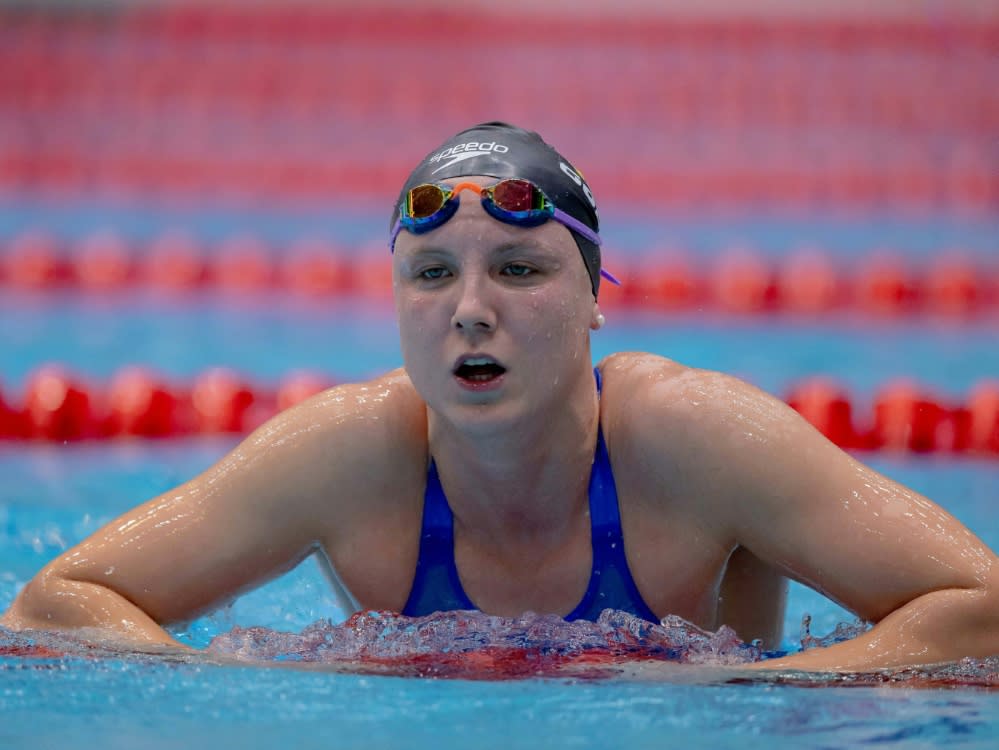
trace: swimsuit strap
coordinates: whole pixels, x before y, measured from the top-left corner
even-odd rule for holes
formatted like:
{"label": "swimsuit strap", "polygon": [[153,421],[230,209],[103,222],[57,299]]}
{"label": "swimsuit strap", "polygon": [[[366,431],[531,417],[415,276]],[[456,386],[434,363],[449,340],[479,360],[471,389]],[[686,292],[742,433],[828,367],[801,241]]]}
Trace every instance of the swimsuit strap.
{"label": "swimsuit strap", "polygon": [[[657,624],[660,620],[647,604],[639,591],[628,566],[623,537],[618,498],[612,467],[601,425],[598,420],[597,444],[589,482],[588,494],[591,523],[592,566],[590,579],[581,602],[564,618],[570,621],[580,619],[595,621],[603,610],[609,608],[625,611]],[[594,368],[598,399],[602,391],[602,376],[598,368]]]}
{"label": "swimsuit strap", "polygon": [[598,428],[597,446],[589,484],[589,503],[591,522],[592,569],[586,592],[578,605],[564,618],[569,621],[581,619],[595,621],[603,610],[609,608],[625,611],[652,622],[659,623],[661,619],[653,613],[637,588],[628,565],[625,551],[616,486],[602,428]]}
{"label": "swimsuit strap", "polygon": [[441,484],[435,462],[431,458],[425,493],[419,553],[412,589],[401,614],[409,616],[422,616],[436,611],[467,610],[477,609],[464,592],[454,560],[453,516]]}

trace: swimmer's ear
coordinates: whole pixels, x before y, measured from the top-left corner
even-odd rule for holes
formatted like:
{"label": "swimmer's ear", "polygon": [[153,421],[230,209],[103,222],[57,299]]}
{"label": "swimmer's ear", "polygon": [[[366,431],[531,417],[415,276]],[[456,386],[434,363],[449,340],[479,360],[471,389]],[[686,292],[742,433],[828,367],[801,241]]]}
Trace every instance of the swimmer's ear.
{"label": "swimmer's ear", "polygon": [[598,304],[595,301],[593,308],[593,314],[591,320],[590,328],[593,330],[599,330],[606,322],[605,316],[601,312]]}

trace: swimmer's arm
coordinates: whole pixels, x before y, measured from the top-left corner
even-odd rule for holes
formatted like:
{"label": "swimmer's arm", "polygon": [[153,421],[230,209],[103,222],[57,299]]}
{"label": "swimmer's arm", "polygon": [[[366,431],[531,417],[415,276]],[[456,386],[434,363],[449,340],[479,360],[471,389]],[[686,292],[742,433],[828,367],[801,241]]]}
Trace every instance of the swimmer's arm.
{"label": "swimmer's arm", "polygon": [[855,671],[926,664],[999,654],[999,564],[993,552],[952,516],[926,498],[871,469],[833,445],[789,407],[753,389],[745,391],[746,400],[760,399],[759,425],[766,437],[742,438],[740,465],[745,480],[741,509],[756,508],[738,518],[745,544],[798,580],[820,591],[874,625],[869,631],[849,641],[762,664],[762,668]]}
{"label": "swimmer's arm", "polygon": [[854,640],[760,664],[762,668],[854,671],[923,664],[999,654],[999,562],[994,553],[957,520],[929,500],[860,463],[834,445],[782,402],[734,379],[714,374],[691,383],[686,406],[678,410],[691,438],[679,463],[692,486],[685,491],[703,499],[703,517],[724,540],[744,546],[794,579],[811,586],[875,626]]}
{"label": "swimmer's arm", "polygon": [[999,626],[994,588],[950,588],[921,595],[901,606],[879,621],[868,631],[850,640],[822,648],[816,648],[782,658],[762,661],[751,668],[766,670],[795,670],[833,672],[858,672],[951,662],[967,657],[985,657],[999,654]]}
{"label": "swimmer's arm", "polygon": [[201,475],[119,517],[73,548],[51,562],[21,591],[2,622],[13,629],[67,630],[96,627],[110,640],[178,646],[162,625],[188,620],[233,598],[241,591],[282,571],[301,559],[311,541],[298,518],[302,514],[292,488],[305,481],[303,471],[296,477],[289,474],[298,463],[290,447],[306,452],[283,417],[276,418]]}
{"label": "swimmer's arm", "polygon": [[[924,497],[863,465],[827,443],[813,453],[826,465],[816,468],[813,476],[793,471],[787,480],[813,483],[813,495],[799,489],[796,519],[775,526],[780,531],[770,539],[770,559],[782,562],[789,573],[875,625],[868,631],[848,641],[761,663],[757,668],[847,672],[924,665],[999,654],[999,561],[991,550],[950,514]],[[826,442],[821,436],[801,440],[802,451],[809,452],[811,440]]]}
{"label": "swimmer's arm", "polygon": [[223,604],[244,591],[290,569],[316,548],[323,529],[336,524],[341,504],[334,501],[338,490],[351,498],[354,466],[364,463],[355,455],[367,445],[362,430],[339,429],[336,425],[357,423],[346,408],[321,403],[298,407],[271,420],[201,476],[128,512],[48,564],[20,593],[1,623],[14,629],[100,628],[110,639],[177,647],[177,643],[162,626],[186,621]]}

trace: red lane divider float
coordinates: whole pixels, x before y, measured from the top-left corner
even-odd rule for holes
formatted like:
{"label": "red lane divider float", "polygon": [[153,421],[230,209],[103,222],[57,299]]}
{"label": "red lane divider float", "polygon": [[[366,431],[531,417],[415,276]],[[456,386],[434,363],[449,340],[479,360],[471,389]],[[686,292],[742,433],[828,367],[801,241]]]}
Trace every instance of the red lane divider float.
{"label": "red lane divider float", "polygon": [[321,374],[309,372],[296,372],[288,375],[274,388],[260,388],[233,371],[225,368],[214,368],[201,373],[190,383],[179,385],[146,368],[129,366],[116,373],[106,385],[95,385],[60,365],[46,365],[32,373],[25,384],[21,403],[17,404],[0,391],[0,439],[52,441],[138,437],[145,438],[175,437],[198,434],[247,433],[275,414],[333,385],[333,380]]}
{"label": "red lane divider float", "polygon": [[979,382],[963,402],[953,403],[944,401],[928,390],[909,380],[897,380],[886,384],[875,393],[870,418],[857,421],[853,401],[844,387],[826,378],[814,378],[795,386],[786,396],[786,401],[833,442],[846,449],[923,453],[971,453],[999,457],[999,379],[985,379]]}
{"label": "red lane divider float", "polygon": [[[119,438],[162,438],[201,434],[246,434],[268,418],[335,384],[333,379],[320,373],[303,371],[289,374],[274,387],[259,387],[230,369],[213,367],[181,386],[146,368],[128,366],[116,373],[106,385],[94,385],[59,365],[45,365],[28,377],[19,405],[0,392],[0,438],[11,440],[64,441]],[[783,398],[834,443],[849,450],[928,454],[972,454],[999,459],[999,378],[980,381],[962,401],[946,401],[911,380],[887,382],[870,400],[868,417],[859,415],[855,400],[840,383],[818,376],[794,385]]]}
{"label": "red lane divider float", "polygon": [[[808,316],[844,311],[887,317],[929,313],[958,319],[978,316],[999,310],[999,263],[953,250],[944,250],[921,265],[896,253],[875,252],[846,266],[818,248],[804,247],[776,260],[748,247],[735,247],[695,261],[691,253],[664,248],[640,255],[606,252],[607,265],[624,280],[624,286],[603,285],[601,300],[606,307],[636,307],[666,310],[719,310],[738,315],[777,312]],[[231,237],[210,248],[187,234],[169,230],[140,247],[130,245],[114,232],[98,232],[67,248],[40,230],[14,236],[0,252],[0,284],[23,289],[49,291],[73,289],[96,294],[138,286],[176,292],[206,289],[229,293],[279,291],[316,297],[358,294],[386,300],[391,294],[390,256],[383,242],[350,248],[318,239],[304,238],[279,249],[250,234]]]}

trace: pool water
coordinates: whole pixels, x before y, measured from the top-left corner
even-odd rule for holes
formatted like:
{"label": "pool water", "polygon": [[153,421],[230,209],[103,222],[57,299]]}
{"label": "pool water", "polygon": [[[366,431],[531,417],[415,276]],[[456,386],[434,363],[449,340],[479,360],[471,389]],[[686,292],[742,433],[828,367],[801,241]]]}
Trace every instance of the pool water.
{"label": "pool water", "polygon": [[[999,732],[999,691],[967,686],[943,690],[938,683],[999,684],[997,663],[985,662],[965,668],[975,679],[818,681],[748,681],[718,660],[705,666],[616,662],[610,671],[554,669],[514,680],[490,680],[487,670],[438,679],[372,674],[360,664],[310,663],[291,660],[233,662],[224,640],[250,626],[297,635],[317,622],[345,620],[313,559],[221,610],[174,631],[181,640],[208,649],[208,657],[183,660],[136,654],[104,653],[65,643],[68,657],[0,656],[0,747],[273,747],[572,747],[748,746],[801,747],[856,745],[993,747]],[[227,364],[267,384],[294,367],[318,369],[342,378],[359,378],[397,365],[399,358],[390,308],[385,306],[224,301],[128,300],[130,315],[122,316],[118,302],[69,297],[58,300],[5,295],[0,304],[7,390],[52,355],[98,383],[123,364],[142,361],[181,381],[212,365]],[[958,395],[985,373],[999,371],[988,325],[952,325],[911,321],[877,327],[843,319],[805,326],[780,318],[751,320],[665,316],[616,312],[595,339],[595,356],[628,347],[656,352],[691,364],[733,371],[777,393],[795,378],[819,372],[837,375],[862,399],[892,376],[911,375],[943,392]],[[171,487],[206,467],[236,443],[231,437],[163,441],[0,445],[0,608],[8,605],[21,585],[49,560],[128,508]],[[878,455],[867,456],[871,465],[941,503],[994,548],[999,548],[999,524],[994,508],[999,462],[985,459]],[[783,648],[800,648],[802,618],[810,615],[812,635],[825,635],[852,616],[816,593],[794,584],[788,605]]]}
{"label": "pool water", "polygon": [[[953,249],[971,257],[979,281],[998,279],[996,194],[994,15],[964,2],[865,5],[864,12],[788,14],[794,3],[768,3],[760,23],[732,22],[722,2],[700,21],[640,2],[536,4],[525,15],[517,4],[478,3],[427,12],[426,3],[208,3],[0,3],[0,45],[11,59],[0,72],[0,262],[18,237],[41,229],[70,256],[106,229],[138,256],[174,229],[187,230],[209,254],[232,237],[248,238],[279,254],[303,239],[320,239],[337,253],[382,252],[390,202],[415,151],[470,123],[498,118],[538,128],[583,165],[601,203],[605,266],[628,273],[630,253],[652,262],[663,248],[685,252],[697,266],[738,246],[779,262],[804,246],[818,248],[852,279],[878,251],[899,252],[917,275]],[[996,747],[999,743],[999,658],[883,675],[750,678],[738,662],[759,655],[726,635],[697,633],[676,622],[635,644],[629,622],[609,619],[588,636],[536,618],[500,623],[454,615],[410,623],[371,613],[347,621],[311,558],[290,573],[173,632],[200,651],[192,657],[121,653],[77,637],[0,633],[0,748],[453,748]],[[389,303],[366,300],[299,301],[290,294],[157,296],[154,291],[22,293],[0,283],[0,396],[16,403],[30,372],[59,361],[99,390],[122,365],[143,364],[182,386],[210,367],[228,366],[266,389],[302,368],[350,381],[385,371],[401,361]],[[867,416],[881,386],[898,377],[913,378],[942,400],[959,402],[979,379],[999,376],[996,306],[972,319],[862,317],[859,312],[815,317],[629,313],[607,306],[608,325],[594,336],[594,358],[627,348],[655,352],[695,366],[729,371],[781,396],[801,378],[827,374],[844,385],[859,417]],[[0,609],[45,563],[119,514],[206,468],[235,444],[233,437],[59,444],[0,443]],[[934,498],[999,550],[999,461],[968,457],[867,455],[877,469]],[[850,614],[802,586],[792,586],[782,648],[798,649],[807,614],[811,638],[833,632]],[[398,74],[440,68],[441,48],[450,53],[445,97],[439,77]],[[588,647],[605,636],[629,645],[629,657]],[[480,54],[502,38],[511,54]]]}

